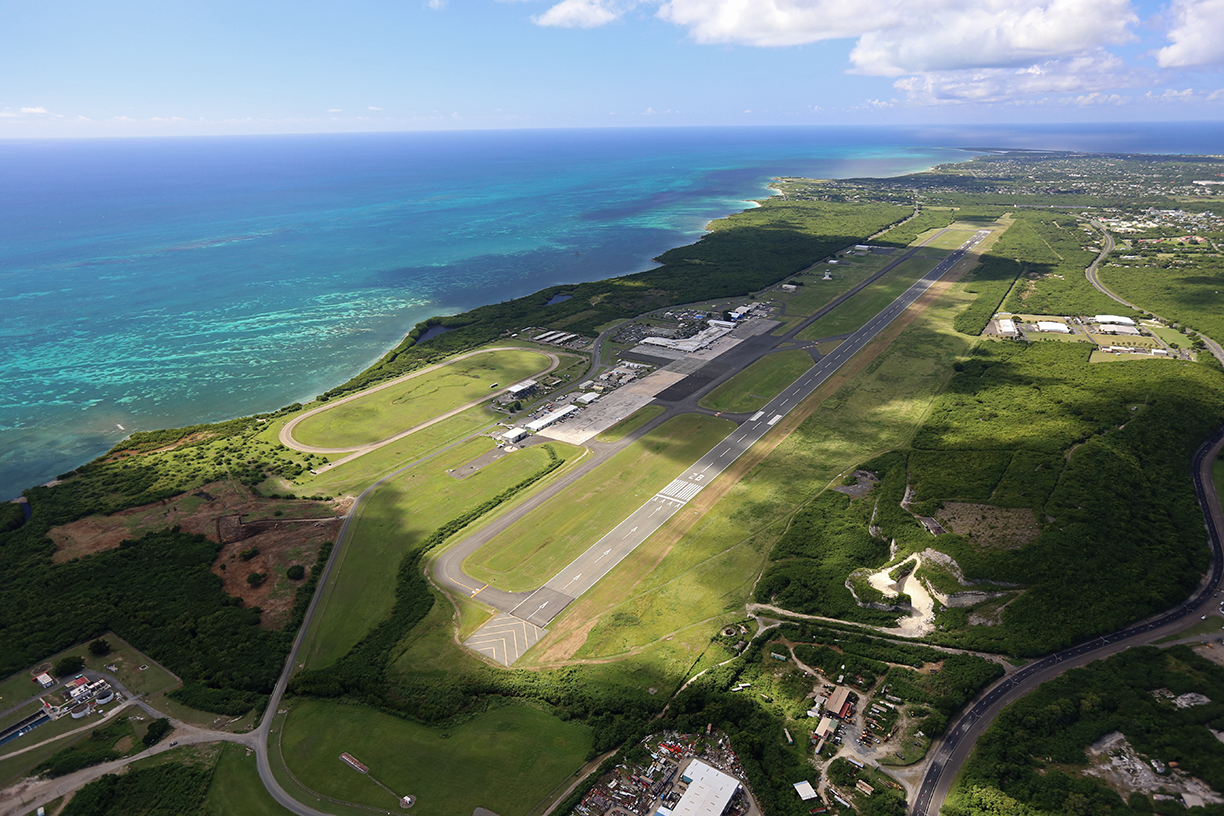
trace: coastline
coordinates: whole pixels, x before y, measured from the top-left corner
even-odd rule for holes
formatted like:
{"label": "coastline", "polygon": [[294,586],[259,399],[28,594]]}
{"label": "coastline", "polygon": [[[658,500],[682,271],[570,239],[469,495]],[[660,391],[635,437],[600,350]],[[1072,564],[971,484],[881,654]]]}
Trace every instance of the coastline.
{"label": "coastline", "polygon": [[[224,407],[193,414],[180,410],[181,421],[144,424],[137,415],[126,414],[122,410],[106,411],[104,405],[95,410],[89,404],[89,417],[72,438],[78,443],[72,448],[65,448],[50,426],[46,433],[34,425],[19,426],[14,446],[37,450],[44,445],[49,447],[58,443],[62,451],[77,450],[85,455],[70,458],[71,464],[65,463],[45,471],[47,478],[74,470],[104,454],[128,436],[116,437],[115,427],[140,430],[156,430],[190,425],[223,422],[236,416],[247,416],[277,410],[280,404],[312,400],[314,395],[297,386],[295,399],[291,396],[279,398],[274,402],[255,405],[237,412],[226,412]],[[630,262],[624,267],[625,271],[611,277],[600,277],[584,283],[621,279],[659,268],[658,258],[701,241],[709,235],[714,223],[761,208],[761,200],[776,198],[781,194],[773,185],[785,175],[761,175],[752,185],[762,192],[761,198],[728,197],[721,202],[724,206],[720,215],[703,223],[701,229],[692,233],[693,243],[671,243],[657,255],[637,263]],[[359,364],[349,369],[352,373],[346,376],[341,372],[317,387],[331,390],[361,376],[380,363],[387,355],[403,349],[407,335],[401,323],[395,339],[378,347],[369,347]],[[484,306],[477,306],[453,312],[444,308],[430,311],[417,325],[434,318],[459,318]],[[534,297],[549,289],[558,288],[569,289],[578,284],[568,281],[534,291],[517,299]],[[23,492],[31,487],[48,483],[40,479],[14,484],[10,492]],[[486,306],[497,305],[485,290]],[[911,165],[898,175],[916,172]],[[934,165],[928,160],[923,166],[927,170]],[[122,409],[123,405],[113,404],[113,408]],[[211,396],[213,402],[224,402]],[[60,433],[59,438],[72,435]]]}

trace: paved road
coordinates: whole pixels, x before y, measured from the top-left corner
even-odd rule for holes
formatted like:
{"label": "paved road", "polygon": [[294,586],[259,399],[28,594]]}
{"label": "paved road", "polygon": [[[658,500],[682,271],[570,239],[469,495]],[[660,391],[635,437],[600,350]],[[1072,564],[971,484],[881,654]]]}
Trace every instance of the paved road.
{"label": "paved road", "polygon": [[1211,611],[1224,577],[1224,555],[1220,535],[1224,527],[1224,516],[1211,477],[1212,465],[1218,452],[1224,447],[1224,427],[1198,449],[1193,460],[1192,477],[1198,500],[1202,509],[1211,548],[1211,562],[1208,575],[1189,599],[1170,610],[1140,622],[1124,630],[1055,653],[1027,666],[984,691],[957,719],[950,723],[944,737],[931,747],[929,766],[911,812],[917,816],[938,813],[960,768],[967,759],[975,742],[1005,706],[1026,695],[1040,684],[1060,675],[1069,669],[1079,667],[1134,646],[1148,644],[1193,625],[1205,611]]}
{"label": "paved road", "polygon": [[[1115,294],[1100,281],[1097,270],[1100,264],[1105,260],[1115,247],[1114,239],[1104,224],[1097,219],[1090,219],[1089,223],[1104,235],[1104,245],[1102,250],[1085,273],[1087,279],[1096,290],[1120,304],[1140,312],[1148,311],[1138,307]],[[1220,362],[1224,365],[1224,347],[1214,340],[1203,335],[1200,336],[1207,348]]]}
{"label": "paved road", "polygon": [[[705,488],[884,329],[991,233],[983,229],[914,283],[910,288],[813,366],[762,409],[745,420],[721,442],[538,589],[529,593],[505,593],[463,574],[461,562],[471,548],[457,548],[439,559],[434,576],[448,589],[474,596],[506,614],[495,617],[464,644],[508,666],[540,638],[542,629],[578,597],[586,592]],[[891,268],[912,253],[907,253],[887,268]],[[783,339],[771,338],[771,346]]]}

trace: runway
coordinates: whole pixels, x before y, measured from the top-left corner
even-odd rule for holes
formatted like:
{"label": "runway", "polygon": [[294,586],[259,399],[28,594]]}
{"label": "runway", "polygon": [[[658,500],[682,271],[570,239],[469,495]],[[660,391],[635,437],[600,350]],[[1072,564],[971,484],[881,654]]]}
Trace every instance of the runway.
{"label": "runway", "polygon": [[[991,233],[982,229],[925,275],[829,354],[821,359],[769,403],[746,420],[693,465],[656,494],[541,587],[530,593],[506,593],[469,578],[452,582],[502,612],[475,632],[464,644],[509,667],[531,646],[518,649],[515,644],[538,641],[548,624],[575,599],[585,593],[704,489],[877,335]],[[530,626],[508,638],[499,634],[491,639],[490,634],[503,632],[518,625],[504,619],[508,616]]]}

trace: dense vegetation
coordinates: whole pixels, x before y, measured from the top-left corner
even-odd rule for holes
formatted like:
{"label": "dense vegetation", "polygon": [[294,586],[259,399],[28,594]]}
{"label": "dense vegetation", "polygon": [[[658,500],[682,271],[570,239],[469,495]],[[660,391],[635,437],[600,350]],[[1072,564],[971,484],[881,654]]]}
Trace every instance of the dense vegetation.
{"label": "dense vegetation", "polygon": [[[1141,756],[1173,764],[1216,790],[1224,790],[1224,745],[1208,729],[1224,730],[1224,670],[1181,645],[1165,651],[1151,647],[1137,647],[1052,680],[1004,710],[979,741],[943,811],[948,816],[980,816],[1005,813],[1024,815],[1110,813],[1116,816],[1185,812],[1179,801],[1154,800],[1140,793],[1125,799],[1099,781],[1082,775],[1089,762],[1084,749],[1109,733],[1120,732]],[[1178,695],[1194,691],[1212,700],[1208,703],[1178,709],[1159,689]],[[1224,814],[1224,806],[1210,804],[1203,813]]]}
{"label": "dense vegetation", "polygon": [[116,743],[124,737],[132,735],[133,729],[126,717],[94,730],[83,740],[60,750],[34,768],[34,774],[50,778],[60,777],[81,769],[120,758],[124,753],[115,749]]}
{"label": "dense vegetation", "polygon": [[108,774],[90,783],[77,792],[62,812],[62,816],[181,816],[198,812],[204,801],[214,768],[172,764],[165,764],[152,767],[132,770],[122,775]]}
{"label": "dense vegetation", "polygon": [[259,627],[260,611],[241,607],[239,600],[223,593],[221,579],[209,570],[221,545],[196,535],[165,531],[122,543],[120,548],[55,566],[40,559],[4,564],[4,581],[0,586],[0,675],[8,675],[69,646],[112,631],[180,676],[185,686],[171,694],[191,707],[224,713],[240,713],[260,705],[275,683],[291,641],[292,632],[271,632]]}
{"label": "dense vegetation", "polygon": [[[1224,383],[1219,367],[1206,363],[1088,365],[1085,347],[1048,343],[1030,345],[990,343],[979,346],[960,368],[912,440],[912,450],[889,454],[864,465],[882,480],[867,499],[851,500],[840,494],[821,495],[798,514],[771,554],[774,561],[757,586],[756,599],[811,614],[860,620],[887,613],[853,609],[843,582],[856,566],[882,566],[889,561],[889,541],[897,542],[897,558],[932,547],[952,555],[970,580],[1021,584],[1029,588],[1003,612],[1002,626],[966,628],[965,609],[942,610],[935,641],[1032,656],[1117,628],[1188,595],[1206,567],[1207,546],[1189,475],[1191,453],[1224,419],[1220,398]],[[1018,549],[1002,549],[954,533],[933,538],[900,505],[907,484],[914,489],[915,511],[926,514],[953,500],[1032,509],[1041,522],[1039,538]]]}

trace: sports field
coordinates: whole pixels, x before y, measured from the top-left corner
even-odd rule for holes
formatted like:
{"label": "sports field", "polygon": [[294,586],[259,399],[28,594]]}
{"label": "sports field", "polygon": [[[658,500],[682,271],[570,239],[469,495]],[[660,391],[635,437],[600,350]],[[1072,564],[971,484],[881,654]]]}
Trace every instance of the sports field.
{"label": "sports field", "polygon": [[378,442],[545,370],[550,364],[549,358],[540,352],[523,349],[484,352],[467,357],[416,377],[406,379],[392,386],[369,392],[353,400],[342,403],[305,419],[293,429],[294,439],[306,446],[330,448],[353,448]]}
{"label": "sports field", "polygon": [[564,490],[544,507],[538,508],[468,558],[463,570],[473,577],[506,590],[521,591],[539,587],[704,454],[736,427],[731,421],[701,415],[682,415],[669,421],[637,441]]}
{"label": "sports field", "polygon": [[[324,667],[343,655],[385,615],[392,607],[398,567],[404,555],[439,527],[542,469],[551,461],[544,446],[533,446],[504,456],[463,479],[457,479],[448,472],[495,448],[492,441],[484,437],[471,440],[408,471],[378,490],[361,508],[333,578],[323,590],[323,613],[309,630],[304,651],[307,668]],[[549,443],[561,458],[568,457],[574,449],[563,443]]]}
{"label": "sports field", "polygon": [[798,378],[814,364],[811,356],[804,350],[790,350],[771,354],[754,362],[702,399],[699,404],[712,410],[731,413],[753,412],[760,409]]}
{"label": "sports field", "polygon": [[[412,813],[439,814],[470,814],[479,806],[503,816],[524,816],[583,765],[592,743],[590,729],[576,722],[563,720],[530,706],[509,704],[439,730],[366,708],[313,700],[298,701],[286,721],[282,741],[283,757],[296,777],[320,793],[343,800],[398,812],[396,799],[372,780],[371,776],[399,796],[411,795],[417,798]],[[345,765],[338,757],[347,751],[370,769],[368,777]]]}

